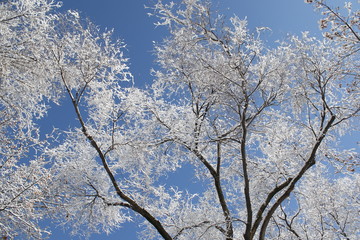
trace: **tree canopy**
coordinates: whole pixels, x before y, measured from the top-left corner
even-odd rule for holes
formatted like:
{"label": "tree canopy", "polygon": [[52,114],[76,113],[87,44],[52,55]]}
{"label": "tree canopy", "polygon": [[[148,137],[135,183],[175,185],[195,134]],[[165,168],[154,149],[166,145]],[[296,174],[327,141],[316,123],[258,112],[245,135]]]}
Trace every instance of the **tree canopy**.
{"label": "tree canopy", "polygon": [[[263,38],[264,28],[248,29],[247,21],[236,16],[228,19],[213,10],[210,1],[186,0],[176,3],[160,0],[149,9],[158,20],[156,24],[167,28],[169,36],[155,46],[157,68],[152,72],[153,82],[145,89],[136,88],[123,53],[124,43],[113,38],[111,31],[103,31],[71,9],[64,13],[58,10],[62,4],[52,0],[5,0],[0,2],[0,235],[11,239],[17,236],[43,240],[50,232],[38,224],[41,219],[48,218],[70,227],[74,233],[88,235],[95,232],[112,232],[134,218],[142,224],[141,239],[246,239],[357,239],[360,235],[360,197],[359,152],[340,146],[341,141],[352,134],[358,136],[360,103],[359,90],[360,43],[359,10],[353,10],[350,2],[343,8],[334,8],[324,1],[307,1],[324,15],[319,25],[324,31],[324,38],[318,39],[306,32],[269,46]],[[73,127],[44,132],[37,120],[45,118],[49,108],[66,101],[77,122]],[[186,174],[202,187],[190,190],[165,179],[185,167],[190,170]]]}

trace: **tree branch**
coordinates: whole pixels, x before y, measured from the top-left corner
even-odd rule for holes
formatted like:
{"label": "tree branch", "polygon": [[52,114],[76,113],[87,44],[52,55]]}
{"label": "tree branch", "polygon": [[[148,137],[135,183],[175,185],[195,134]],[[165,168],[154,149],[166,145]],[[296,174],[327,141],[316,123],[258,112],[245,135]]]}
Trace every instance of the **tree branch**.
{"label": "tree branch", "polygon": [[265,235],[268,224],[275,211],[287,197],[288,197],[295,187],[296,183],[302,178],[309,168],[313,166],[316,162],[315,160],[317,151],[321,143],[325,137],[328,131],[332,126],[333,122],[334,122],[336,117],[332,115],[326,126],[318,138],[314,146],[308,159],[302,168],[296,176],[291,182],[289,186],[286,191],[282,194],[270,209],[267,214],[265,218],[261,227],[260,235],[259,236],[259,240],[263,240],[265,239]]}
{"label": "tree branch", "polygon": [[139,206],[136,201],[132,199],[125,194],[123,192],[119,186],[106,160],[105,154],[104,154],[94,138],[89,134],[86,126],[84,122],[78,106],[78,101],[73,96],[70,89],[65,83],[65,77],[62,73],[62,78],[68,93],[70,97],[79,122],[82,128],[82,132],[87,139],[98,154],[99,158],[101,159],[102,165],[106,172],[118,196],[122,199],[128,203],[130,208],[142,216],[151,224],[155,227],[160,235],[166,240],[171,240],[173,239],[170,235],[164,228],[160,222],[145,209]]}

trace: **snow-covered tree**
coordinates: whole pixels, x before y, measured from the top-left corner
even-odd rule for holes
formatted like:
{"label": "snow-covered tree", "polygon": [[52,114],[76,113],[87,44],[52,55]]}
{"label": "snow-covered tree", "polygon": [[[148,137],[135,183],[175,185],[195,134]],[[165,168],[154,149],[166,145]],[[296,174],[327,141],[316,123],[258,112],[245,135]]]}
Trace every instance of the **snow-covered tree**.
{"label": "snow-covered tree", "polygon": [[[360,108],[358,83],[360,62],[353,31],[344,29],[345,38],[326,38],[319,40],[307,33],[272,46],[266,45],[262,39],[262,27],[252,31],[247,28],[247,21],[234,17],[226,19],[211,10],[209,1],[183,0],[180,4],[159,2],[152,7],[158,19],[157,25],[166,25],[170,35],[155,47],[158,67],[153,72],[154,82],[148,89],[142,90],[131,86],[131,76],[122,53],[123,43],[112,39],[111,32],[102,32],[90,22],[82,20],[77,12],[51,13],[51,9],[58,6],[55,2],[14,0],[2,2],[1,9],[6,17],[0,24],[5,34],[0,46],[3,62],[0,69],[2,149],[0,220],[1,234],[12,237],[24,229],[14,228],[19,221],[25,221],[29,227],[27,233],[31,238],[41,238],[41,229],[36,226],[36,221],[45,212],[61,223],[70,225],[75,233],[109,232],[134,218],[143,223],[142,239],[355,239],[359,237],[359,158],[357,150],[341,148],[339,144],[343,137],[355,132]],[[44,138],[34,120],[47,112],[46,100],[60,103],[60,97],[67,98],[78,123],[67,129],[54,131]],[[182,166],[192,171],[187,173],[198,187],[191,189],[166,179],[181,171]],[[18,161],[30,159],[34,159],[30,164],[22,165]],[[27,96],[19,94],[25,87]],[[23,137],[14,139],[19,131]],[[334,16],[333,21],[342,21]]]}
{"label": "snow-covered tree", "polygon": [[43,230],[37,227],[36,220],[41,217],[41,212],[33,209],[43,207],[44,194],[49,180],[49,169],[45,168],[46,161],[41,157],[39,152],[44,145],[39,136],[39,130],[34,121],[45,115],[47,110],[44,100],[48,99],[54,101],[58,99],[58,89],[55,87],[56,83],[53,79],[51,66],[47,63],[50,58],[47,48],[49,37],[47,33],[52,28],[51,23],[55,17],[50,13],[53,9],[58,8],[59,4],[52,1],[41,0],[37,1],[29,1],[25,0],[13,1],[0,1],[0,190],[0,236],[12,237],[16,235],[26,234],[35,239],[41,238]]}
{"label": "snow-covered tree", "polygon": [[[350,129],[350,119],[358,115],[359,109],[358,69],[359,59],[357,54],[346,54],[347,49],[327,39],[317,40],[304,33],[302,37],[294,37],[287,43],[283,43],[271,49],[261,41],[261,31],[251,33],[246,26],[247,22],[236,17],[227,20],[212,14],[205,1],[187,0],[181,5],[157,3],[155,10],[160,19],[158,25],[169,25],[171,36],[156,48],[159,65],[164,69],[154,73],[156,77],[153,87],[152,103],[142,108],[150,114],[146,121],[152,116],[155,126],[144,129],[151,129],[156,145],[165,145],[173,161],[180,165],[185,157],[195,168],[199,179],[207,183],[209,187],[197,196],[199,200],[178,216],[178,210],[158,217],[163,218],[173,235],[180,239],[284,239],[299,238],[301,229],[294,229],[295,222],[302,226],[306,213],[299,195],[306,197],[307,185],[299,183],[313,171],[318,170],[316,163],[321,164],[340,172],[338,177],[349,173],[340,171],[345,167],[351,170],[359,163],[356,151],[347,150],[341,153],[335,148],[339,137]],[[354,214],[352,219],[341,219],[342,222],[327,229],[330,237],[342,232],[341,227],[359,221],[359,214]],[[297,209],[297,214],[290,219],[294,228],[289,228],[283,214],[289,214]],[[359,235],[355,227],[349,227],[347,235]],[[203,214],[192,215],[199,208]],[[317,239],[317,235],[306,235],[311,239]],[[356,196],[350,204],[356,205]],[[321,182],[313,184],[320,188]]]}

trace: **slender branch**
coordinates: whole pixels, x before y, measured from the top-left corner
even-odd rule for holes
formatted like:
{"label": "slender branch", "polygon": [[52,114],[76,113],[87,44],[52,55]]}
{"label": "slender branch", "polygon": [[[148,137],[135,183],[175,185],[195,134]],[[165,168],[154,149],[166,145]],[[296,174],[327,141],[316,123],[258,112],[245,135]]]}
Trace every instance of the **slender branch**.
{"label": "slender branch", "polygon": [[23,13],[25,14],[20,14],[12,17],[0,20],[1,23],[5,23],[13,20],[17,18],[19,18],[27,16],[27,14]]}
{"label": "slender branch", "polygon": [[173,239],[168,232],[167,232],[159,221],[145,209],[139,206],[136,201],[132,199],[125,194],[123,192],[116,181],[115,177],[107,163],[105,155],[99,146],[94,138],[89,134],[86,126],[83,120],[82,116],[78,107],[78,101],[73,96],[70,89],[66,84],[64,75],[62,73],[61,75],[64,83],[69,96],[70,96],[73,106],[77,116],[78,121],[79,121],[82,128],[82,131],[84,135],[90,143],[92,147],[96,150],[104,168],[118,196],[122,199],[128,203],[130,208],[142,216],[151,224],[155,227],[160,235],[166,240],[171,240]]}
{"label": "slender branch", "polygon": [[339,231],[341,235],[345,237],[347,239],[345,240],[350,240],[350,239],[347,235],[345,231],[346,223],[346,222],[345,220],[344,227],[342,227],[340,221],[339,223],[338,217],[333,214],[334,213],[329,213],[329,215],[333,218],[335,222],[339,227],[340,231]]}
{"label": "slender branch", "polygon": [[337,13],[331,8],[327,5],[321,2],[318,2],[318,4],[326,8],[327,9],[338,19],[348,28],[355,37],[358,40],[356,41],[360,41],[360,37],[355,31],[349,24],[347,21],[346,21]]}
{"label": "slender branch", "polygon": [[204,226],[206,224],[211,223],[208,221],[203,221],[203,222],[190,226],[185,227],[181,228],[179,232],[175,235],[173,239],[175,240],[178,239],[178,238],[184,231],[193,229],[194,228],[198,228]]}
{"label": "slender branch", "polygon": [[22,195],[23,195],[23,193],[27,191],[35,185],[37,184],[37,182],[41,180],[41,178],[27,186],[22,190],[17,193],[8,203],[2,204],[5,206],[1,208],[0,207],[0,212],[5,210],[5,209],[9,208],[9,205]]}
{"label": "slender branch", "polygon": [[[224,214],[226,223],[227,230],[226,239],[228,240],[232,240],[233,238],[233,229],[231,216],[226,202],[224,194],[222,190],[220,178],[220,175],[214,168],[205,158],[198,150],[187,147],[189,150],[193,152],[209,171],[213,178],[218,198]],[[221,161],[221,159],[219,154],[218,156],[218,165]],[[220,155],[219,149],[218,150],[218,155],[219,153]],[[216,167],[219,168],[219,165]]]}
{"label": "slender branch", "polygon": [[286,226],[286,228],[296,236],[298,240],[301,240],[300,236],[295,230],[292,226],[294,220],[300,213],[300,208],[298,211],[291,219],[289,223],[288,217],[285,211],[281,205],[280,208],[281,210],[284,215],[284,217],[280,217],[279,215],[279,218],[285,222]]}

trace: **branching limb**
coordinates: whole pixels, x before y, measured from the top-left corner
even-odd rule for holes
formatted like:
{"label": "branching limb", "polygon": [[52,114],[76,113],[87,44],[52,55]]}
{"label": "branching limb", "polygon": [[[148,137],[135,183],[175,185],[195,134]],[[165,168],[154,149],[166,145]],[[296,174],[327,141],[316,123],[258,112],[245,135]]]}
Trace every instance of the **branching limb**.
{"label": "branching limb", "polygon": [[268,224],[276,209],[283,203],[285,199],[289,197],[291,192],[294,190],[295,186],[300,179],[302,178],[309,168],[313,166],[316,162],[315,160],[317,151],[319,147],[326,135],[328,131],[333,125],[332,125],[336,118],[333,114],[318,138],[313,148],[309,157],[302,168],[299,172],[293,179],[286,190],[278,199],[273,205],[268,212],[262,224],[260,233],[259,240],[263,240],[265,239],[265,235]]}

